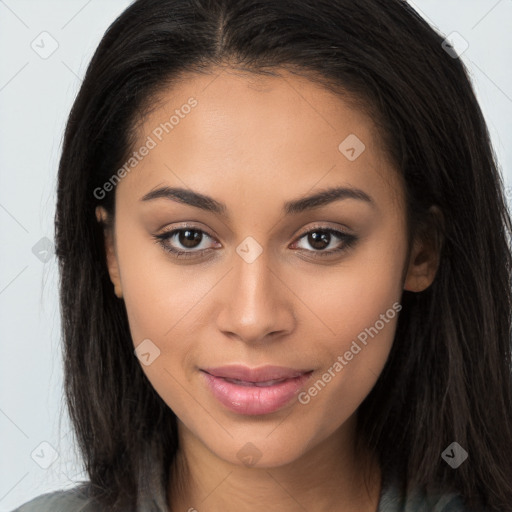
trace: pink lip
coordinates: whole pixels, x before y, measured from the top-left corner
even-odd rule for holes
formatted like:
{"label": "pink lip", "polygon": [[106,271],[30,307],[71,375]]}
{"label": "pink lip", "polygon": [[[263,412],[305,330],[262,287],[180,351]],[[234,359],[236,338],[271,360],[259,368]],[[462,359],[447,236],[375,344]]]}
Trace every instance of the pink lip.
{"label": "pink lip", "polygon": [[[274,366],[266,366],[253,369],[243,366],[237,366],[233,365],[214,368],[201,369],[211,393],[225,406],[232,411],[243,414],[250,415],[266,414],[274,412],[282,407],[292,399],[304,385],[311,375],[312,370],[303,370]],[[235,379],[242,382],[232,382],[226,379]],[[273,383],[268,381],[280,381]]]}

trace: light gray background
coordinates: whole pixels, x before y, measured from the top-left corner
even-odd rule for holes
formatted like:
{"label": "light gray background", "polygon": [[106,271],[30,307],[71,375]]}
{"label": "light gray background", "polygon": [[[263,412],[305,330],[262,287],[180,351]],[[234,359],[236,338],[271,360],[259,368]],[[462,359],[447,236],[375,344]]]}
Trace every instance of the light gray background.
{"label": "light gray background", "polygon": [[[0,256],[0,512],[10,511],[20,504],[44,492],[71,487],[77,479],[86,478],[74,447],[66,414],[59,420],[63,410],[60,328],[57,287],[57,266],[52,251],[56,172],[65,120],[81,82],[81,78],[96,46],[107,27],[130,2],[126,0],[107,1],[103,0],[0,0],[0,229],[2,250]],[[456,30],[470,45],[460,57],[468,66],[493,139],[493,143],[507,185],[512,185],[511,115],[512,111],[512,0],[418,0],[410,2],[429,22],[446,35]],[[52,37],[59,45],[52,55],[44,59],[39,54],[51,51]],[[58,457],[48,468],[44,469],[53,459],[54,449]]]}

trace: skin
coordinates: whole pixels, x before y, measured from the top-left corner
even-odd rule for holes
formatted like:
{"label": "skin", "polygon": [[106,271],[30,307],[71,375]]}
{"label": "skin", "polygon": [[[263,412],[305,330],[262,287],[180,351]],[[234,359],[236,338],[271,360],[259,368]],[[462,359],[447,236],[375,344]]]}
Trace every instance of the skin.
{"label": "skin", "polygon": [[[374,386],[392,346],[398,315],[388,321],[373,339],[305,406],[295,399],[275,413],[253,416],[234,413],[221,406],[206,387],[199,368],[235,363],[255,367],[270,364],[314,370],[310,382],[316,382],[361,333],[401,299],[403,290],[420,291],[431,285],[438,265],[438,252],[424,240],[415,240],[408,259],[403,184],[385,152],[371,119],[319,85],[284,71],[277,77],[257,77],[227,69],[203,75],[191,75],[165,92],[138,130],[137,147],[192,96],[199,102],[116,187],[115,224],[105,231],[107,261],[115,293],[125,301],[134,347],[149,338],[161,354],[143,370],[159,395],[177,415],[181,448],[175,465],[189,467],[180,492],[170,489],[171,510],[228,511],[242,510],[261,511],[376,511],[383,476],[372,454],[366,454],[371,472],[366,486],[360,456],[355,451],[357,408]],[[298,214],[283,216],[283,203],[335,186],[358,188],[373,198],[373,205],[350,197]],[[166,198],[140,201],[146,193],[163,185],[189,188],[225,204],[230,219]],[[352,233],[359,238],[352,247],[322,259],[304,234],[321,226]],[[178,259],[156,242],[153,236],[184,225],[206,232],[194,247],[184,246],[176,235],[165,243],[181,250],[197,251],[211,247],[210,252],[188,259]],[[337,147],[349,134],[356,134],[367,148],[352,162]],[[248,235],[257,241],[263,252],[250,264],[235,251]],[[257,448],[258,461],[249,467],[236,454],[249,442]],[[344,246],[343,241],[333,236],[324,251]],[[98,206],[97,220],[108,221],[107,213]]]}

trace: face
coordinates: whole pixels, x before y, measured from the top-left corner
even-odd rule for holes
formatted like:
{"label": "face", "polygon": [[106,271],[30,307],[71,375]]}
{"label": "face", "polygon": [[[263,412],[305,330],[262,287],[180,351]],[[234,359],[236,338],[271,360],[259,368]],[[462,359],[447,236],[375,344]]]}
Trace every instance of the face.
{"label": "face", "polygon": [[426,287],[434,276],[416,244],[408,261],[403,184],[385,153],[370,119],[321,86],[283,71],[280,76],[265,78],[225,71],[209,75],[192,75],[165,93],[139,128],[134,158],[128,162],[115,189],[116,203],[114,234],[105,236],[110,274],[116,293],[124,299],[133,341],[143,370],[159,395],[178,416],[179,425],[219,458],[241,466],[249,455],[254,466],[269,467],[290,463],[336,434],[353,432],[356,410],[376,382],[392,346],[403,288],[418,290]]}

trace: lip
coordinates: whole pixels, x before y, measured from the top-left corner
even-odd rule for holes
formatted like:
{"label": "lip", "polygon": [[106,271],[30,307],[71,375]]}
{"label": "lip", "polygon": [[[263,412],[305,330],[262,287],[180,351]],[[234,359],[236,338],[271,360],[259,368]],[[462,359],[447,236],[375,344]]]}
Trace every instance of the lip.
{"label": "lip", "polygon": [[219,402],[230,410],[239,414],[254,415],[268,414],[276,411],[288,403],[300,390],[310,377],[313,370],[308,369],[304,370],[277,366],[265,366],[253,369],[245,366],[236,365],[211,368],[200,369],[210,391]]}

